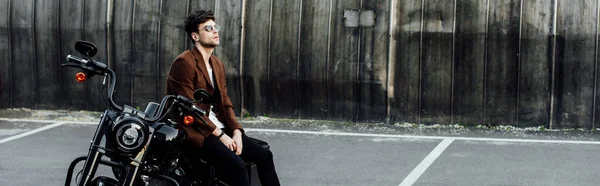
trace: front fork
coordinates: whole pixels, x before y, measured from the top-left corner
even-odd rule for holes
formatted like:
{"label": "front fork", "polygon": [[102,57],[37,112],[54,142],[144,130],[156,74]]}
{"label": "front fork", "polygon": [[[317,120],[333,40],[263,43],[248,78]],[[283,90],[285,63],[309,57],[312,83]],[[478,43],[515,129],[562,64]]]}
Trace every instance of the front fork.
{"label": "front fork", "polygon": [[[88,185],[93,178],[96,172],[99,162],[102,158],[102,154],[98,150],[103,137],[107,130],[109,126],[108,121],[109,123],[108,116],[108,111],[105,111],[102,116],[102,118],[92,140],[83,170],[83,174],[81,180],[79,180],[79,186],[84,186]],[[71,180],[66,180],[69,182]]]}
{"label": "front fork", "polygon": [[130,166],[127,170],[127,174],[123,183],[123,185],[130,186],[132,186],[138,177],[140,172],[142,172],[140,168],[142,164],[145,160],[146,154],[148,152],[151,141],[152,142],[154,131],[154,129],[150,127],[149,130],[149,137],[146,143],[143,148],[139,151],[135,157],[129,164],[124,166]]}
{"label": "front fork", "polygon": [[[122,171],[126,171],[126,177],[119,183],[130,186],[134,184],[139,175],[141,163],[145,160],[145,155],[149,149],[148,147],[152,140],[154,131],[151,127],[149,131],[150,136],[144,147],[138,153],[133,161],[129,164],[124,166],[110,161],[101,160],[103,154],[98,151],[103,137],[109,129],[109,125],[110,119],[108,111],[105,111],[95,133],[89,149],[88,155],[85,157],[79,157],[72,162],[69,168],[65,185],[69,186],[70,184],[74,168],[77,163],[85,159],[85,164],[83,170],[83,174],[79,182],[78,186],[86,186],[90,184],[95,175],[99,164],[122,168]],[[177,186],[179,184],[171,178],[161,175],[155,175],[151,173],[146,173],[170,182]]]}

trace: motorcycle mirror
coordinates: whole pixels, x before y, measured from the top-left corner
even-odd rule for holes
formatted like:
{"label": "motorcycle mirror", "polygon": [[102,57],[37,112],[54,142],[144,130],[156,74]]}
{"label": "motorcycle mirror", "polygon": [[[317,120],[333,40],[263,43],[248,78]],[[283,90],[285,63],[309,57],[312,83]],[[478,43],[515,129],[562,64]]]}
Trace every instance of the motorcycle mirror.
{"label": "motorcycle mirror", "polygon": [[96,55],[97,51],[97,47],[93,43],[86,41],[77,41],[75,44],[75,49],[80,53],[87,56],[92,57]]}
{"label": "motorcycle mirror", "polygon": [[194,96],[193,94],[195,101],[193,102],[198,102],[206,104],[208,104],[212,101],[212,97],[210,93],[207,90],[203,89],[196,89],[198,90],[194,91]]}

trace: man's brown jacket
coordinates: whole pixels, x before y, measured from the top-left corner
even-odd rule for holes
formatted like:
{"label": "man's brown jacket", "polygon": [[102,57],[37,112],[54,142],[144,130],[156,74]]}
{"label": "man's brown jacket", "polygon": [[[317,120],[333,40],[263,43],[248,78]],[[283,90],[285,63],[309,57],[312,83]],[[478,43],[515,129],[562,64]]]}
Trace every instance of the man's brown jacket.
{"label": "man's brown jacket", "polygon": [[[217,118],[223,123],[227,131],[232,131],[239,128],[243,133],[243,127],[238,123],[233,110],[233,106],[227,94],[226,79],[225,69],[223,63],[216,56],[211,55],[209,61],[213,69],[213,75],[216,85],[212,84],[205,64],[202,55],[196,47],[187,50],[178,56],[172,63],[167,79],[167,95],[182,95],[193,100],[193,91],[203,88],[213,95],[213,111],[217,114]],[[192,125],[200,125],[201,133],[188,126],[181,125],[187,133],[190,140],[199,146],[203,144],[205,137],[212,134],[216,127],[207,117],[203,117],[207,124],[195,123]],[[197,106],[208,112],[211,105],[198,103]]]}

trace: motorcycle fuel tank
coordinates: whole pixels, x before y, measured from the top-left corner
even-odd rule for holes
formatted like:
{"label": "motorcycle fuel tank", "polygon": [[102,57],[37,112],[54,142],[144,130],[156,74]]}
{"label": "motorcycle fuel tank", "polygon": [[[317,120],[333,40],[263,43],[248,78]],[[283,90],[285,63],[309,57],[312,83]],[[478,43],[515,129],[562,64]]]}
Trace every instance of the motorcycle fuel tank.
{"label": "motorcycle fuel tank", "polygon": [[186,138],[186,134],[185,131],[178,129],[161,122],[162,123],[155,123],[150,126],[154,129],[153,138],[151,144],[152,153],[157,157],[155,158],[163,159],[167,159],[173,156],[177,156],[182,150],[184,142]]}

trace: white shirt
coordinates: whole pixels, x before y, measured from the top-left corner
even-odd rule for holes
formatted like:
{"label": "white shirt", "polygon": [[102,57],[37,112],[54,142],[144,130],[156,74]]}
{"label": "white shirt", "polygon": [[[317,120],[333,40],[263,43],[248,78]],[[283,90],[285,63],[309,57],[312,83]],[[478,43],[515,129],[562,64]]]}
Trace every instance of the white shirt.
{"label": "white shirt", "polygon": [[[210,110],[209,119],[219,128],[224,128],[224,124],[217,119],[216,114],[216,113],[212,111],[213,105],[211,105]],[[208,67],[208,64],[207,67],[208,71],[210,79],[210,80],[213,86],[216,86],[214,80],[213,73],[213,69]]]}

